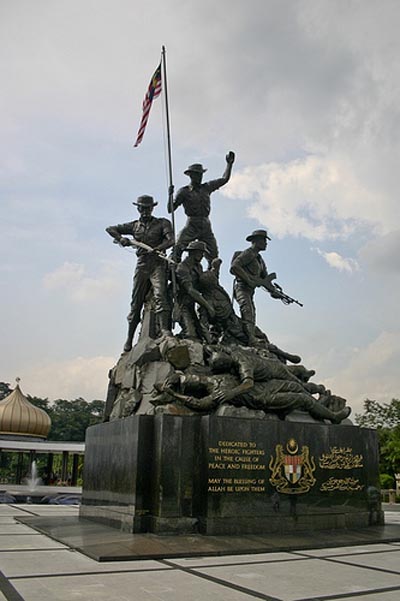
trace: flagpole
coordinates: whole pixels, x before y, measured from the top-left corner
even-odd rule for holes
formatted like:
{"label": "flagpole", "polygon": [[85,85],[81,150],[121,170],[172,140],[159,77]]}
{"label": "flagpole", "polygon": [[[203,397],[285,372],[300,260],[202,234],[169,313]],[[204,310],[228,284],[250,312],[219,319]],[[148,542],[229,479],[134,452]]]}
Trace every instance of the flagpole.
{"label": "flagpole", "polygon": [[167,144],[168,164],[168,174],[169,178],[168,187],[168,206],[171,207],[171,215],[174,239],[175,244],[175,219],[173,203],[173,197],[174,191],[172,169],[172,158],[171,143],[170,126],[169,111],[168,96],[167,81],[166,58],[166,50],[164,44],[162,47],[162,59],[163,71],[164,93],[166,113]]}
{"label": "flagpole", "polygon": [[[168,207],[170,208],[173,234],[174,246],[175,248],[176,238],[175,217],[173,201],[174,194],[174,190],[172,168],[172,160],[171,141],[169,112],[166,63],[166,50],[163,44],[162,49],[163,84],[165,103],[167,137],[168,172]],[[172,319],[172,328],[177,320],[177,287],[175,270],[173,266],[171,270],[173,304]]]}

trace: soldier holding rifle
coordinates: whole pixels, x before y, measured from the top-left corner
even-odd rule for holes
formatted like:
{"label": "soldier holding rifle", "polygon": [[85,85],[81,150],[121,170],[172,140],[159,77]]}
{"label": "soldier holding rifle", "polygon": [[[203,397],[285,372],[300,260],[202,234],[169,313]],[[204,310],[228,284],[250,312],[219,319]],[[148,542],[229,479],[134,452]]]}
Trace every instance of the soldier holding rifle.
{"label": "soldier holding rifle", "polygon": [[296,303],[302,306],[297,300],[290,297],[284,293],[281,287],[272,282],[277,277],[275,273],[268,274],[266,265],[260,253],[261,251],[265,251],[267,247],[267,240],[270,240],[266,230],[259,229],[252,232],[245,240],[251,242],[251,246],[243,251],[237,251],[234,255],[232,259],[230,271],[235,276],[234,287],[234,297],[238,302],[243,323],[249,341],[249,345],[257,345],[257,340],[255,335],[256,321],[256,310],[254,300],[254,296],[255,288],[262,287],[269,292],[272,297],[279,299],[286,304]]}
{"label": "soldier holding rifle", "polygon": [[[136,205],[140,216],[138,220],[105,228],[107,232],[117,242],[123,246],[137,246],[137,264],[133,279],[133,286],[130,312],[128,316],[128,335],[124,347],[125,352],[131,351],[134,333],[141,320],[141,313],[146,296],[152,287],[154,297],[155,311],[159,328],[162,334],[170,334],[170,318],[171,310],[167,295],[167,278],[168,274],[167,259],[164,255],[164,251],[173,246],[174,242],[171,223],[168,219],[152,217],[152,211],[157,204],[151,195],[141,195],[132,204]],[[124,236],[132,236],[132,240]]]}

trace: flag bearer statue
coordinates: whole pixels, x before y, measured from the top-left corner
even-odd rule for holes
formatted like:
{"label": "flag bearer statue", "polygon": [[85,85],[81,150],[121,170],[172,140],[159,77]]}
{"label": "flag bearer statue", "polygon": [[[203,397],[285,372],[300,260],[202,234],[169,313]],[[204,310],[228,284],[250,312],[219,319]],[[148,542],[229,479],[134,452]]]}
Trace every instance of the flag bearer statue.
{"label": "flag bearer statue", "polygon": [[207,248],[206,253],[206,257],[210,265],[212,260],[218,256],[218,248],[216,240],[211,228],[211,223],[209,218],[210,210],[210,194],[224,185],[228,182],[231,176],[232,166],[235,159],[235,155],[231,150],[226,156],[226,168],[221,178],[202,183],[203,175],[206,171],[201,164],[197,163],[190,165],[184,173],[190,177],[190,184],[181,188],[177,193],[174,200],[169,203],[168,210],[170,213],[182,205],[187,216],[187,221],[184,227],[179,234],[174,251],[174,259],[179,262],[183,252],[190,242],[197,240],[204,242]]}

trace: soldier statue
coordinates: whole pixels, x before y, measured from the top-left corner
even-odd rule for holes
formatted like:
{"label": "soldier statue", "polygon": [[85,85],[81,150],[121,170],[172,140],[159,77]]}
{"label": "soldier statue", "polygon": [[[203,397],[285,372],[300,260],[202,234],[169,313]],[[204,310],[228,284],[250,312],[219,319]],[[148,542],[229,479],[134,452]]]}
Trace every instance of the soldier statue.
{"label": "soldier statue", "polygon": [[251,246],[245,250],[235,252],[232,259],[230,271],[235,277],[234,284],[234,297],[238,303],[245,330],[248,337],[249,345],[257,345],[257,341],[255,333],[256,327],[256,310],[254,300],[255,288],[262,286],[267,289],[274,298],[280,298],[280,295],[272,283],[272,279],[276,278],[276,274],[268,274],[266,265],[260,253],[267,249],[267,240],[270,240],[266,230],[259,229],[252,232],[245,240],[251,242]]}
{"label": "soldier statue", "polygon": [[[133,285],[130,312],[127,319],[129,324],[127,339],[124,346],[124,352],[131,351],[134,334],[141,319],[141,312],[148,292],[152,289],[158,326],[162,334],[170,334],[170,320],[171,308],[168,301],[167,288],[168,266],[165,255],[165,250],[173,246],[173,235],[171,222],[167,219],[152,216],[153,209],[158,203],[154,201],[153,197],[148,195],[142,195],[134,202],[140,215],[139,219],[129,222],[112,226],[106,228],[107,233],[123,246],[137,246],[137,264],[133,279]],[[124,236],[132,236],[132,240]]]}
{"label": "soldier statue", "polygon": [[205,300],[199,289],[199,280],[203,272],[201,262],[204,257],[206,250],[206,246],[204,242],[200,241],[191,241],[186,249],[188,255],[176,268],[176,277],[178,285],[178,292],[179,320],[182,330],[183,338],[202,339],[205,333],[199,320],[195,310],[196,303],[205,309],[209,313],[214,317],[214,310],[210,304]]}
{"label": "soldier statue", "polygon": [[190,177],[190,184],[181,188],[177,193],[175,199],[169,203],[168,210],[170,213],[175,210],[181,205],[183,205],[187,220],[186,224],[179,234],[174,251],[174,257],[177,262],[181,261],[181,257],[184,250],[191,241],[200,240],[206,244],[206,257],[210,266],[212,260],[218,256],[218,248],[216,240],[211,228],[211,223],[209,218],[210,212],[210,194],[224,185],[228,182],[231,176],[232,166],[235,159],[235,155],[231,150],[226,156],[226,168],[221,178],[202,183],[203,174],[207,171],[202,165],[197,163],[190,165],[184,173]]}

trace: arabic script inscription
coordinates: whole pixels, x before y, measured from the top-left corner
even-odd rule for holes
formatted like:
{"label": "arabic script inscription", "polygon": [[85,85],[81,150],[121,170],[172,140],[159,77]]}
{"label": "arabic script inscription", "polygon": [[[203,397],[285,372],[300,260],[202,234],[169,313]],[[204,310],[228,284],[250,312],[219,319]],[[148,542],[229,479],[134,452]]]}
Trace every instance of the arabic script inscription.
{"label": "arabic script inscription", "polygon": [[351,447],[337,447],[335,446],[330,448],[330,453],[323,453],[319,460],[319,467],[323,469],[341,469],[348,470],[363,467],[363,454],[353,454],[353,451]]}

